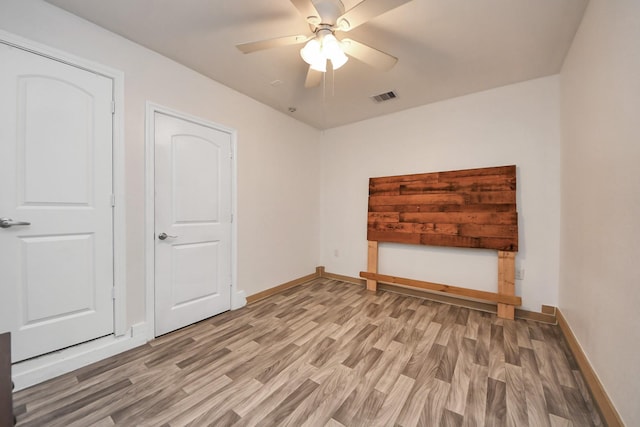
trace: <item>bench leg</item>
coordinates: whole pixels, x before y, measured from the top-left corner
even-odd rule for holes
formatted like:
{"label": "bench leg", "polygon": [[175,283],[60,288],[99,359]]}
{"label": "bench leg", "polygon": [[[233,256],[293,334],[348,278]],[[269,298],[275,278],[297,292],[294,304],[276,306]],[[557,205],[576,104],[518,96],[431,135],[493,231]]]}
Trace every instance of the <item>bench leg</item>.
{"label": "bench leg", "polygon": [[[498,291],[500,294],[511,295],[515,295],[515,252],[505,251],[498,251]],[[497,314],[499,318],[501,318],[513,320],[515,316],[515,308],[513,305],[498,303],[497,308]]]}
{"label": "bench leg", "polygon": [[[368,241],[368,253],[367,268],[367,272],[374,273],[378,273],[378,241]],[[377,291],[377,281],[375,280],[367,279],[366,287],[368,291]]]}

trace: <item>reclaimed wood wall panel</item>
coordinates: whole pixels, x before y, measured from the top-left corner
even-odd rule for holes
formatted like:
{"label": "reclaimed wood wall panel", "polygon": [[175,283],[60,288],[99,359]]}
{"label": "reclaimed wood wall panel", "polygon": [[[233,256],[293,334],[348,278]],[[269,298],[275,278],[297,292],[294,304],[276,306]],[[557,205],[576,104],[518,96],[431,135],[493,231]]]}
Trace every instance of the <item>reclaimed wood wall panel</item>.
{"label": "reclaimed wood wall panel", "polygon": [[369,184],[368,231],[367,237],[368,241],[491,249],[514,252],[518,250],[518,234],[516,200],[516,166],[506,166],[387,177],[371,178]]}

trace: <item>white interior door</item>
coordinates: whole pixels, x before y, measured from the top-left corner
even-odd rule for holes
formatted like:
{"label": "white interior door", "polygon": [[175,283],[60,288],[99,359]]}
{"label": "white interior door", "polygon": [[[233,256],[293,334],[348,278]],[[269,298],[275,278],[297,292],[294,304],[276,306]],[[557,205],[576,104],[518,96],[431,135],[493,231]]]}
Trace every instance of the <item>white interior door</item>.
{"label": "white interior door", "polygon": [[0,221],[0,331],[12,331],[12,358],[15,362],[113,333],[114,327],[113,298],[112,153],[112,81],[108,78],[0,43],[0,217],[5,219]]}
{"label": "white interior door", "polygon": [[231,305],[231,135],[224,131],[182,119],[156,112],[154,117],[155,141],[155,329],[157,336],[172,331],[230,309]]}

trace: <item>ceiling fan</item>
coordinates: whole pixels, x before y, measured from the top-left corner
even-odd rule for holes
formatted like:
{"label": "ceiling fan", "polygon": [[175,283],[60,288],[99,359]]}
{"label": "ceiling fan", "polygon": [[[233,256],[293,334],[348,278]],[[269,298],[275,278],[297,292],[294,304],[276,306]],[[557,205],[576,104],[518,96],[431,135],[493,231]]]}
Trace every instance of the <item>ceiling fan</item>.
{"label": "ceiling fan", "polygon": [[300,52],[303,59],[309,66],[305,83],[305,87],[309,88],[319,85],[326,70],[327,62],[330,61],[333,69],[337,69],[346,63],[349,55],[375,68],[386,71],[392,68],[398,60],[396,57],[364,44],[348,38],[336,39],[335,32],[347,32],[371,19],[406,3],[412,0],[364,0],[346,12],[341,0],[290,0],[304,18],[305,16],[313,35],[294,35],[259,41],[239,44],[235,46],[245,54],[270,48],[306,43]]}

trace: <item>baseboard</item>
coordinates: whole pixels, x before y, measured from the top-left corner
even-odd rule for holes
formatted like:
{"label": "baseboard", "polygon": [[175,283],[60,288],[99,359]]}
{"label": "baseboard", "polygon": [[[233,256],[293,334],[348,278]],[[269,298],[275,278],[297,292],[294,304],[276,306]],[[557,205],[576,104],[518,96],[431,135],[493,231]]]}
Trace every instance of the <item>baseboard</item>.
{"label": "baseboard", "polygon": [[299,278],[265,290],[252,295],[246,297],[246,303],[251,304],[258,301],[268,297],[284,291],[293,287],[301,285],[314,279],[322,277],[324,272],[324,267],[316,267],[316,272],[312,274],[305,276]]}
{"label": "baseboard", "polygon": [[[378,282],[378,289],[431,300],[444,303],[468,308],[495,314],[497,313],[497,305],[454,296],[446,295],[440,293],[397,285]],[[537,312],[520,309],[515,309],[515,317],[527,320],[533,320],[545,323],[556,324],[557,321],[554,307],[546,306],[542,306],[542,312]],[[327,272],[323,272],[322,277],[363,285],[366,285],[366,280]]]}
{"label": "baseboard", "polygon": [[322,275],[323,278],[327,278],[356,284],[365,285],[366,287],[366,281],[365,279],[357,278],[328,272],[324,271]]}
{"label": "baseboard", "polygon": [[16,391],[29,387],[104,359],[147,343],[147,326],[144,322],[132,326],[128,334],[119,337],[109,336],[94,340],[35,358],[12,364],[12,377]]}
{"label": "baseboard", "polygon": [[624,426],[623,421],[608,396],[604,388],[592,366],[565,318],[560,310],[556,308],[556,315],[558,320],[558,324],[585,380],[587,387],[590,391],[593,400],[606,424],[610,427],[619,426]]}

